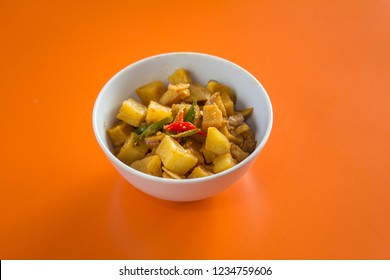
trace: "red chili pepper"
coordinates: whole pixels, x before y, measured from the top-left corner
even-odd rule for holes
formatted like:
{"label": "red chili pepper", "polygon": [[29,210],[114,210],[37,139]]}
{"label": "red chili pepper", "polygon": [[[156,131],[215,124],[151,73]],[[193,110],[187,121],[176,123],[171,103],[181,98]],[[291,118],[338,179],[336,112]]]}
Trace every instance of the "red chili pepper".
{"label": "red chili pepper", "polygon": [[[164,126],[164,130],[171,132],[176,132],[178,133],[190,130],[197,129],[196,126],[189,122],[175,122]],[[196,134],[206,135],[204,132],[200,131]]]}
{"label": "red chili pepper", "polygon": [[172,132],[182,132],[193,129],[197,129],[196,128],[192,123],[188,122],[175,122],[164,126],[164,130]]}

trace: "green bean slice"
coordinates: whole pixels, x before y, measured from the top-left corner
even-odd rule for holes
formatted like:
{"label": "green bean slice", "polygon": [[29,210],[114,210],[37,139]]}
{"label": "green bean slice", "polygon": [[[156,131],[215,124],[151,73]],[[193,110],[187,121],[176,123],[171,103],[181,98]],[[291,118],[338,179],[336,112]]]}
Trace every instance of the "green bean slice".
{"label": "green bean slice", "polygon": [[148,126],[139,136],[140,139],[142,139],[145,137],[155,134],[159,131],[163,129],[164,125],[171,123],[173,121],[173,117],[171,116],[168,117],[163,119]]}

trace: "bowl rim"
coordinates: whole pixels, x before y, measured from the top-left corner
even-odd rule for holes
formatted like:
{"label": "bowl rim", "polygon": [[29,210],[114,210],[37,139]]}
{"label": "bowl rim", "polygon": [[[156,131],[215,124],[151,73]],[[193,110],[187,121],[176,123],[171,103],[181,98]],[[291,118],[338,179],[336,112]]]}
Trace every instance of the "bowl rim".
{"label": "bowl rim", "polygon": [[[132,175],[140,177],[143,179],[152,181],[156,183],[169,183],[173,185],[190,185],[195,183],[212,181],[213,180],[233,172],[241,168],[258,156],[258,155],[269,139],[273,124],[273,110],[271,101],[267,92],[261,83],[248,71],[239,65],[227,59],[214,55],[197,52],[167,52],[149,56],[134,62],[126,66],[117,72],[104,84],[96,98],[94,103],[92,115],[92,124],[95,137],[100,147],[109,159],[117,164]],[[264,93],[266,102],[266,106],[269,111],[269,116],[266,129],[264,136],[258,144],[255,150],[245,159],[233,167],[219,173],[204,177],[198,178],[189,178],[181,180],[159,177],[147,174],[132,168],[118,159],[110,150],[99,135],[97,119],[98,113],[98,108],[108,87],[125,72],[126,72],[140,64],[145,63],[151,60],[161,57],[177,56],[178,55],[187,55],[211,58],[218,61],[232,65],[242,71],[251,78]]]}

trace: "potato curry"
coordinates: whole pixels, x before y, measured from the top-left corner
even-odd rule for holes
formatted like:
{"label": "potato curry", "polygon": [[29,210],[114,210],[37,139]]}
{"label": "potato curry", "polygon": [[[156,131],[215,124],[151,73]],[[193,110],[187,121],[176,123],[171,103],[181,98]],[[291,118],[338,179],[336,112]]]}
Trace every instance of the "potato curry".
{"label": "potato curry", "polygon": [[175,179],[196,178],[208,176],[227,170],[247,158],[256,148],[256,140],[253,132],[245,120],[252,114],[253,108],[246,108],[242,110],[236,110],[236,93],[228,86],[212,79],[205,85],[194,83],[190,74],[185,68],[178,68],[168,78],[169,83],[167,86],[160,80],[153,81],[136,89],[138,100],[131,98],[124,100],[116,116],[117,121],[106,131],[114,148],[113,152],[119,160],[133,168],[148,174],[165,178]]}

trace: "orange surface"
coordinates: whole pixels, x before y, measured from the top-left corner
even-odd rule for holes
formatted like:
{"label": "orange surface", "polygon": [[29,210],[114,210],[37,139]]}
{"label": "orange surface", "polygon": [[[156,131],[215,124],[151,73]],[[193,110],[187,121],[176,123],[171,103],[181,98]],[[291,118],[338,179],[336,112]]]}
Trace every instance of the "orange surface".
{"label": "orange surface", "polygon": [[[0,1],[0,24],[1,132],[0,259],[390,259],[390,82],[390,2],[385,0],[375,1],[172,1],[6,1]],[[126,65],[151,55],[174,51],[190,51],[203,52],[223,57],[239,64],[255,75],[268,91],[274,107],[274,125],[269,142],[249,173],[221,195],[200,202],[178,203],[162,201],[143,194],[124,181],[107,160],[94,138],[91,118],[94,101],[99,91],[109,78]]]}

